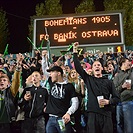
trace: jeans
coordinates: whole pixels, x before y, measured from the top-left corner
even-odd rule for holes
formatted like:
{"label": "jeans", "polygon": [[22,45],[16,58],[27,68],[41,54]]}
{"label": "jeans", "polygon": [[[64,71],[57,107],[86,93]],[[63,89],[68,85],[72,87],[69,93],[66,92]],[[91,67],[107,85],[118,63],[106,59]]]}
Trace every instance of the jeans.
{"label": "jeans", "polygon": [[128,102],[123,102],[118,104],[116,109],[116,113],[117,127],[117,132],[120,133],[133,133],[133,125],[132,127],[133,123],[133,101],[126,101]]}
{"label": "jeans", "polygon": [[71,123],[70,122],[65,125],[65,131],[61,131],[60,126],[59,128],[58,120],[62,118],[60,118],[52,116],[50,116],[46,126],[46,133],[71,133],[72,131]]}

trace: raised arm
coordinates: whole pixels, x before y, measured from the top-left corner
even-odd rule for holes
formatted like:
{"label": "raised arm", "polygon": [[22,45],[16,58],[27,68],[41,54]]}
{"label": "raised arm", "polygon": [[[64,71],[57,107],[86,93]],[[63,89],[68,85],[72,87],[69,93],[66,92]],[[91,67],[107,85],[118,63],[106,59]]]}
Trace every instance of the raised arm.
{"label": "raised arm", "polygon": [[18,54],[17,57],[17,64],[16,69],[14,73],[13,80],[12,78],[12,83],[10,87],[10,89],[12,93],[13,96],[15,97],[18,92],[20,84],[21,68],[22,60],[23,60],[22,55],[23,54]]}
{"label": "raised arm", "polygon": [[88,75],[87,74],[83,68],[82,67],[79,60],[77,55],[78,51],[77,52],[79,43],[77,42],[75,42],[73,48],[73,57],[74,65],[76,70],[85,82],[86,79],[85,78],[86,76],[84,75]]}
{"label": "raised arm", "polygon": [[42,52],[42,69],[43,73],[47,79],[49,77],[49,73],[46,71],[48,68],[47,56],[47,52],[48,51],[44,50]]}

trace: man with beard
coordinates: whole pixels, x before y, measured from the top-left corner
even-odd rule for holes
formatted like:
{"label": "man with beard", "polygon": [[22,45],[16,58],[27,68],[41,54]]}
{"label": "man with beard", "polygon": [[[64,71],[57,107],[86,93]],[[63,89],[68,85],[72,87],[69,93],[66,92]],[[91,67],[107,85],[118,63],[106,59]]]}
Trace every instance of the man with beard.
{"label": "man with beard", "polygon": [[[87,133],[113,133],[113,128],[111,112],[111,105],[117,104],[119,102],[119,98],[118,94],[115,89],[115,87],[112,81],[102,76],[102,72],[103,68],[101,64],[98,60],[93,62],[92,66],[93,76],[88,75],[81,66],[77,55],[77,49],[79,44],[77,41],[73,46],[73,53],[74,59],[73,57],[75,67],[77,71],[84,81],[87,87],[88,91],[88,105],[87,112],[88,116],[87,129]],[[111,98],[110,96],[111,94]]]}

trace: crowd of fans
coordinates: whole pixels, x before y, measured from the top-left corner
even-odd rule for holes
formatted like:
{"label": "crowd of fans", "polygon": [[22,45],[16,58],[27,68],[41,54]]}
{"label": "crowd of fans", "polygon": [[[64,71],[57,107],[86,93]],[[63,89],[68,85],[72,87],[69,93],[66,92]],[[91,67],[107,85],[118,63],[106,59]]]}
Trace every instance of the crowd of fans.
{"label": "crowd of fans", "polygon": [[[90,85],[88,88],[86,78],[85,80],[83,75],[78,72],[77,64],[79,67],[79,63],[75,62],[74,52],[69,52],[64,55],[57,56],[52,54],[51,57],[53,62],[49,62],[48,57],[48,51],[44,50],[40,51],[36,49],[34,58],[27,54],[16,54],[16,59],[11,55],[3,57],[0,53],[0,128],[3,133],[18,133],[29,133],[27,132],[44,133],[47,129],[47,133],[52,133],[52,130],[49,131],[50,125],[49,119],[54,120],[50,117],[55,117],[57,116],[65,118],[66,128],[70,133],[70,125],[72,128],[72,132],[80,133],[82,132],[84,133],[88,131],[87,127],[88,115],[87,116],[89,105],[88,101],[90,95],[87,93],[92,93],[89,91]],[[120,97],[119,103],[113,104],[111,109],[112,113],[111,118],[113,122],[113,132],[116,133],[132,133],[133,131],[132,122],[133,124],[133,102],[132,104],[133,96],[132,89],[133,78],[132,74],[133,58],[133,51],[127,50],[122,53],[108,53],[99,51],[99,52],[93,54],[88,52],[84,52],[83,54],[77,54],[77,58],[80,62],[80,64],[85,73],[86,73],[92,77],[94,76],[94,69],[92,68],[95,61],[99,61],[103,69],[102,72],[102,76],[107,79],[113,82],[115,87],[116,91]],[[63,82],[63,86],[67,84],[62,81],[64,80],[72,84],[67,86],[66,88],[71,89],[70,92],[68,90],[66,101],[61,101],[64,102],[68,101],[72,109],[64,107],[62,110],[68,112],[65,114],[56,114],[56,107],[54,107],[53,101],[57,102],[55,98],[52,102],[51,86],[55,86],[51,83],[56,83]],[[97,130],[90,133],[107,133],[106,131],[102,131],[100,125]],[[61,73],[61,75],[56,75],[56,77],[52,76],[54,70]],[[127,79],[131,79],[131,83],[127,84],[126,81]],[[68,103],[64,105],[61,103],[57,106],[67,106]],[[75,96],[78,98],[78,105],[76,102]],[[61,125],[57,125],[57,131],[62,129],[58,129]],[[38,92],[36,92],[36,88],[40,88]],[[36,109],[33,109],[33,103],[35,107],[36,105]],[[114,92],[110,92],[111,95],[114,95]],[[109,105],[104,104],[104,108]],[[49,81],[49,77],[51,77],[51,81]],[[40,98],[45,98],[42,100],[38,99]],[[70,114],[71,118],[70,117],[66,114]],[[72,91],[74,87],[75,91]],[[103,80],[102,82],[107,82]],[[34,97],[36,93],[36,98]],[[48,125],[46,129],[45,126]],[[24,130],[27,128],[29,130]],[[100,86],[101,84],[97,85]],[[55,93],[59,92],[52,92]]]}

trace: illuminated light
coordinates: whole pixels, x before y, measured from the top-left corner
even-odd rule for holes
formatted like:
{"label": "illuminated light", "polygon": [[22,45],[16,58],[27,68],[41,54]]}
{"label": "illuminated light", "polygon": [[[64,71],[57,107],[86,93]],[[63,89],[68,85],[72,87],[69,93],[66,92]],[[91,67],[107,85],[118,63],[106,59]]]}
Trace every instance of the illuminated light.
{"label": "illuminated light", "polygon": [[65,18],[64,23],[66,23],[67,26],[69,24],[69,20],[66,20]]}
{"label": "illuminated light", "polygon": [[76,25],[81,24],[86,24],[87,23],[87,19],[86,21],[87,18],[79,18],[77,19],[73,19],[73,24],[78,24]]}
{"label": "illuminated light", "polygon": [[73,27],[73,29],[77,29],[77,27]]}
{"label": "illuminated light", "polygon": [[54,39],[57,40],[59,41],[57,42],[66,42],[66,37],[65,39],[62,33],[59,34],[54,34]]}
{"label": "illuminated light", "polygon": [[78,24],[78,20],[77,19],[73,19],[73,24]]}
{"label": "illuminated light", "polygon": [[65,23],[66,21],[68,26],[69,24],[70,22],[70,25],[72,25],[72,21],[73,17],[68,17],[65,19]]}
{"label": "illuminated light", "polygon": [[105,21],[105,17],[101,17],[101,22],[104,23]]}
{"label": "illuminated light", "polygon": [[82,34],[81,34],[83,38],[87,38],[96,37],[106,37],[111,36],[109,37],[114,36],[118,36],[119,34],[118,30],[104,30],[102,31],[92,31],[82,32]]}
{"label": "illuminated light", "polygon": [[84,49],[80,49],[79,54],[80,56],[81,54],[83,50]]}
{"label": "illuminated light", "polygon": [[[61,26],[64,25],[64,20],[59,20],[59,26],[60,24]],[[57,20],[55,24],[54,23],[55,26],[58,25],[58,24]]]}
{"label": "illuminated light", "polygon": [[92,32],[93,36],[96,36],[97,31],[90,31],[89,32],[90,35],[91,33]]}
{"label": "illuminated light", "polygon": [[108,36],[107,32],[104,30],[103,32],[103,36]]}
{"label": "illuminated light", "polygon": [[97,31],[97,35],[98,37],[102,37],[103,35],[102,31]]}
{"label": "illuminated light", "polygon": [[92,20],[94,23],[106,23],[110,22],[110,16],[103,16],[101,17],[93,17]]}
{"label": "illuminated light", "polygon": [[84,38],[90,38],[91,36],[91,32],[89,31],[87,32],[82,32],[81,36]]}
{"label": "illuminated light", "polygon": [[47,33],[44,38],[46,40],[50,39],[49,38],[49,35]]}
{"label": "illuminated light", "polygon": [[[67,15],[59,16],[54,16],[46,18],[39,18],[35,19],[34,24],[34,30],[35,28],[34,37],[35,45],[38,47],[41,42],[42,39],[46,39],[44,40],[50,39],[51,44],[51,48],[53,46],[58,46],[60,47],[65,46],[72,42],[80,41],[80,44],[84,46],[97,45],[117,45],[117,46],[122,44],[123,46],[124,42],[123,29],[122,21],[123,17],[121,12],[111,13],[104,12],[101,14],[102,13],[94,14],[84,14],[65,16]],[[42,29],[44,29],[47,28],[49,37],[45,34],[48,34]]]}
{"label": "illuminated light", "polygon": [[118,36],[119,34],[118,30],[111,30],[111,32],[108,30],[107,32],[109,36]]}
{"label": "illuminated light", "polygon": [[43,38],[44,40],[44,34],[40,34],[40,42]]}
{"label": "illuminated light", "polygon": [[[72,17],[68,19],[67,24],[68,25],[72,25],[73,23],[73,17]],[[64,23],[64,25],[65,25],[65,24]]]}
{"label": "illuminated light", "polygon": [[39,36],[41,42],[42,39],[48,40],[49,39],[49,35],[47,34],[40,34],[40,38]]}
{"label": "illuminated light", "polygon": [[69,31],[71,32],[67,33],[58,33],[60,34],[56,33],[54,35],[54,40],[58,40],[58,42],[65,42],[67,38],[68,39],[76,39],[77,38],[76,34],[78,33],[76,32]]}
{"label": "illuminated light", "polygon": [[68,17],[65,19],[70,20],[74,19],[72,18],[74,17]]}
{"label": "illuminated light", "polygon": [[66,42],[66,39],[62,38],[58,39],[58,42]]}
{"label": "illuminated light", "polygon": [[74,24],[78,25],[83,24],[83,25],[87,23],[87,18],[74,18],[73,20],[73,16],[70,20],[70,18],[55,20],[45,20],[44,23],[45,28],[46,27],[51,26],[49,27],[58,26],[71,25],[76,25]]}
{"label": "illuminated light", "polygon": [[83,18],[83,24],[86,24],[87,22],[87,18]]}
{"label": "illuminated light", "polygon": [[117,52],[122,52],[122,47],[121,46],[117,46]]}
{"label": "illuminated light", "polygon": [[47,21],[45,21],[44,24],[45,27],[49,26],[49,22]]}

